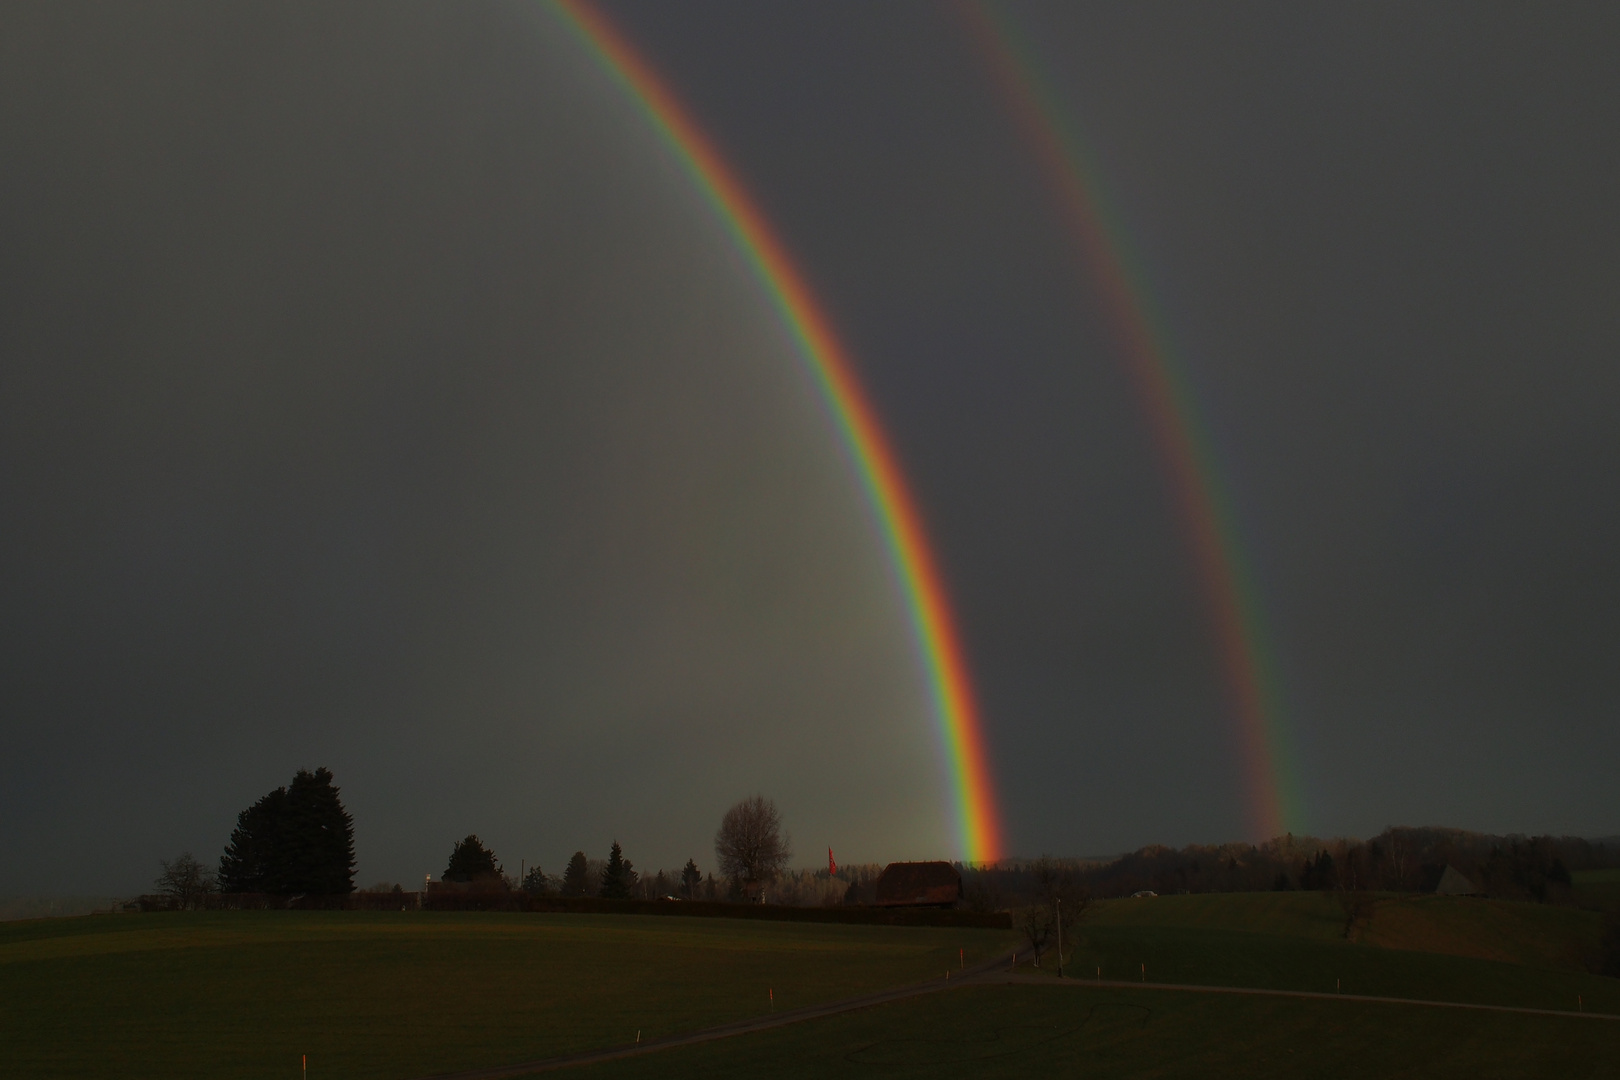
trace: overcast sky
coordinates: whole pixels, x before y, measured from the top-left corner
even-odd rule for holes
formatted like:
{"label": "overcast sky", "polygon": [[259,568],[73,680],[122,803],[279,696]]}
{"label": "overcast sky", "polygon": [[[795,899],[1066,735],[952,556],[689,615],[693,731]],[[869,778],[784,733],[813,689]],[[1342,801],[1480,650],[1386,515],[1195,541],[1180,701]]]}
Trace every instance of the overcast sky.
{"label": "overcast sky", "polygon": [[[240,809],[303,767],[330,766],[355,817],[361,884],[441,874],[453,840],[477,831],[511,868],[621,843],[639,867],[712,866],[711,834],[727,804],[757,790],[777,799],[803,863],[958,856],[942,760],[904,607],[848,453],[760,285],[644,117],[544,4],[74,5],[50,2],[0,12],[0,893],[137,892],[180,849],[215,859]],[[1393,823],[1591,835],[1620,833],[1620,138],[1620,14],[1610,5],[1063,5],[1010,5],[1071,120],[1085,129],[1191,374],[1270,619],[1310,832],[1365,836]],[[704,125],[785,239],[846,340],[918,498],[953,598],[980,696],[1013,854],[1086,854],[1250,837],[1242,757],[1208,616],[1166,470],[1096,294],[968,19],[934,4],[611,4],[606,10]]]}

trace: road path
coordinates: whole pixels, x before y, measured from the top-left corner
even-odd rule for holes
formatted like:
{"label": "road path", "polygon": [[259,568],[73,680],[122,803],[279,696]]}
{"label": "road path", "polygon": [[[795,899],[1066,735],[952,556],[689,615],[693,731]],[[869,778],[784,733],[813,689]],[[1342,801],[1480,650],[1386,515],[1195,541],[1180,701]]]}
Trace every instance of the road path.
{"label": "road path", "polygon": [[1620,1021],[1620,1015],[1612,1014],[1381,996],[1204,985],[1080,979],[1061,980],[1003,970],[1008,961],[998,959],[987,962],[952,977],[738,1021],[682,1035],[606,1049],[506,1065],[433,1076],[424,1080],[501,1080],[582,1065],[604,1062],[760,1031],[950,989],[992,985],[1031,985],[1051,987],[1246,995],[1459,1009],[1585,1020]]}
{"label": "road path", "polygon": [[1382,996],[1188,984],[1173,984],[1083,979],[1056,980],[1040,976],[1003,973],[998,976],[981,976],[974,981],[979,985],[992,984],[1040,985],[1083,988],[1132,989],[1202,993],[1249,995],[1422,1006],[1578,1019],[1620,1021],[1620,1014],[1586,1012]]}

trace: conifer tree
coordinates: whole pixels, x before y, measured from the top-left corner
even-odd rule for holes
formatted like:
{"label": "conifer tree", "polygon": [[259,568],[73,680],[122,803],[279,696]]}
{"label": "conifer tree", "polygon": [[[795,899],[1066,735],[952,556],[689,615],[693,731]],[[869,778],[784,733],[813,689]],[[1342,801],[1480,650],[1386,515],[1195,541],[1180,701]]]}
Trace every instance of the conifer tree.
{"label": "conifer tree", "polygon": [[702,875],[696,864],[695,859],[689,858],[681,874],[681,888],[683,896],[689,900],[697,899],[702,880]]}
{"label": "conifer tree", "polygon": [[485,847],[475,834],[470,834],[454,846],[442,880],[458,882],[487,881],[499,880],[503,868],[498,864],[494,853]]}
{"label": "conifer tree", "polygon": [[281,869],[285,862],[282,835],[285,819],[286,787],[271,791],[239,814],[238,821],[220,861],[218,880],[220,891],[230,893],[280,893]]}
{"label": "conifer tree", "polygon": [[588,869],[586,855],[581,851],[576,851],[565,869],[561,890],[561,895],[565,897],[584,897],[588,892]]}
{"label": "conifer tree", "polygon": [[601,874],[601,885],[599,895],[604,898],[619,899],[628,899],[634,880],[634,873],[630,862],[624,858],[620,844],[615,840],[611,846],[609,858]]}
{"label": "conifer tree", "polygon": [[323,766],[312,773],[300,768],[290,785],[271,791],[239,814],[238,823],[220,860],[219,885],[224,892],[257,892],[278,895],[310,894],[331,895],[353,892],[354,855],[352,818],[344,809],[331,772]]}

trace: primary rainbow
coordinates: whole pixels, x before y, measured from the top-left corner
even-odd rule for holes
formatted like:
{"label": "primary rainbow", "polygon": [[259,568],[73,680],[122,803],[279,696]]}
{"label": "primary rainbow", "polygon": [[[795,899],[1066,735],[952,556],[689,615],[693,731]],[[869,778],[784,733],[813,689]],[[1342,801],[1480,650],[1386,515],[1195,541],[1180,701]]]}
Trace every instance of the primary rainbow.
{"label": "primary rainbow", "polygon": [[972,862],[991,862],[1002,854],[1001,826],[983,734],[961,646],[935,560],[893,452],[858,381],[848,355],[804,279],[757,205],[677,98],[605,16],[580,0],[554,0],[554,7],[642,111],[653,128],[685,168],[756,273],[814,375],[853,457],[900,579],[919,647],[952,776],[954,809],[962,856]]}
{"label": "primary rainbow", "polygon": [[1251,827],[1261,839],[1304,830],[1292,741],[1286,724],[1257,588],[1241,543],[1234,504],[1227,491],[1188,378],[1139,260],[1134,257],[1123,221],[1108,198],[1094,154],[1064,112],[1034,55],[1007,18],[987,6],[974,5],[963,8],[1029,144],[1034,148],[1072,234],[1103,295],[1103,305],[1126,359],[1171,479],[1205,591],[1243,748]]}

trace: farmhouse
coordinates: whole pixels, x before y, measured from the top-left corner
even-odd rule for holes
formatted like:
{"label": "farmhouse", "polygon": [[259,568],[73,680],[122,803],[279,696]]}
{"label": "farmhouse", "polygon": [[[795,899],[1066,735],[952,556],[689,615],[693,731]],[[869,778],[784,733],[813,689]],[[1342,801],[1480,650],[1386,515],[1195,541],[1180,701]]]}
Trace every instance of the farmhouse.
{"label": "farmhouse", "polygon": [[1477,886],[1454,867],[1448,864],[1434,891],[1439,895],[1476,896],[1481,894],[1481,890]]}
{"label": "farmhouse", "polygon": [[954,866],[944,861],[902,862],[887,864],[876,882],[876,905],[882,907],[904,907],[917,906],[952,907],[960,901],[962,894],[961,876]]}

